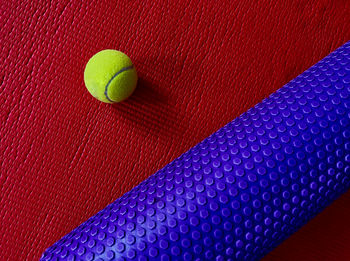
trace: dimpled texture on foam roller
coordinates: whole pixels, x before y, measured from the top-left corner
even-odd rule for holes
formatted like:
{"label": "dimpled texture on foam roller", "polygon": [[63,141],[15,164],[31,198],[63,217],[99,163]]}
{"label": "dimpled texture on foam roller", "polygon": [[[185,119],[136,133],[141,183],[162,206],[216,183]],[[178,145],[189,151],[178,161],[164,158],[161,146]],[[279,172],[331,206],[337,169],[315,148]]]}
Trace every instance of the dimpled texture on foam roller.
{"label": "dimpled texture on foam roller", "polygon": [[350,41],[260,103],[191,149],[114,202],[57,242],[43,254],[42,260],[66,259],[71,260],[258,260],[313,217],[350,187]]}

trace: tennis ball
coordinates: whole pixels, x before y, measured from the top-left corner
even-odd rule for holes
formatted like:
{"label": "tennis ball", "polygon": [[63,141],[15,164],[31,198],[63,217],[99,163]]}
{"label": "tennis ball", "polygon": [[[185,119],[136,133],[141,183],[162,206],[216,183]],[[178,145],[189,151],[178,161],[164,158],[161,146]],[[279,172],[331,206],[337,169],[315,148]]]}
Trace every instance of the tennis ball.
{"label": "tennis ball", "polygon": [[132,94],[136,87],[138,77],[136,70],[130,58],[122,52],[110,49],[106,49],[99,52],[90,58],[86,65],[84,73],[84,80],[87,90],[97,99],[106,103],[111,103],[120,102],[128,98]]}

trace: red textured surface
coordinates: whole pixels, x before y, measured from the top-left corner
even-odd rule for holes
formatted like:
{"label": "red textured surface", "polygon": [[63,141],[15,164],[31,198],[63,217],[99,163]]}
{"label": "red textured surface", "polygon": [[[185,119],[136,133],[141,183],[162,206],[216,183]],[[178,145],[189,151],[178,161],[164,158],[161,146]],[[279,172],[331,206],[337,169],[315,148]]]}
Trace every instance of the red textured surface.
{"label": "red textured surface", "polygon": [[[0,8],[1,28],[0,87],[0,257],[5,260],[38,259],[45,248],[173,159],[299,74],[350,38],[350,1],[336,1],[253,1],[247,0],[225,1],[171,1],[167,5],[160,1],[127,2],[101,1],[56,1],[4,1]],[[350,260],[350,228],[347,224],[350,217],[350,193],[347,194],[271,253],[264,260]],[[130,56],[138,69],[140,81],[135,94],[126,103],[110,106],[96,101],[88,94],[83,84],[83,70],[88,58],[99,50],[107,48],[120,49]]]}

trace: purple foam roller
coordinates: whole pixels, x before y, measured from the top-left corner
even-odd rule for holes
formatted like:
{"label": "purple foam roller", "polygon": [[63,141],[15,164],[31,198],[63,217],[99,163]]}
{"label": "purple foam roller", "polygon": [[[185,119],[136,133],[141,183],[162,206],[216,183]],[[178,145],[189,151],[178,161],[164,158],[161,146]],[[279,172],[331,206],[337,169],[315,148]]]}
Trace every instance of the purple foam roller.
{"label": "purple foam roller", "polygon": [[222,128],[121,197],[58,241],[43,254],[42,260],[239,260],[258,260],[317,214],[350,187],[350,42],[348,42],[260,103]]}

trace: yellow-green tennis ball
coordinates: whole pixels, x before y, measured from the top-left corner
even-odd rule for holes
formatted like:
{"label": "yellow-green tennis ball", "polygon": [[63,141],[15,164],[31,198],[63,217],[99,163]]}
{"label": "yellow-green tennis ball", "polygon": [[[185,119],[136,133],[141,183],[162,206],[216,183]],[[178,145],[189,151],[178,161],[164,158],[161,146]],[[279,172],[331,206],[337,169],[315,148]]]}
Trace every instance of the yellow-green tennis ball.
{"label": "yellow-green tennis ball", "polygon": [[130,58],[125,54],[116,50],[107,49],[99,52],[92,56],[86,65],[84,73],[84,81],[87,89],[95,98],[103,102],[108,103],[120,102],[128,98],[132,94],[136,87],[138,77],[136,70]]}

